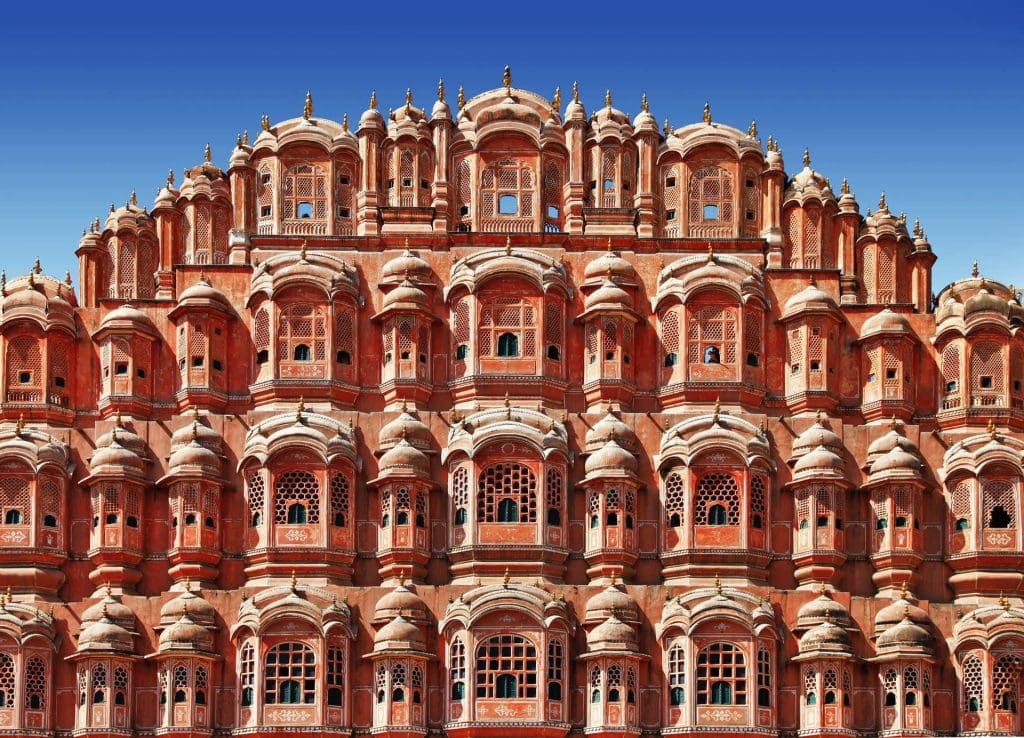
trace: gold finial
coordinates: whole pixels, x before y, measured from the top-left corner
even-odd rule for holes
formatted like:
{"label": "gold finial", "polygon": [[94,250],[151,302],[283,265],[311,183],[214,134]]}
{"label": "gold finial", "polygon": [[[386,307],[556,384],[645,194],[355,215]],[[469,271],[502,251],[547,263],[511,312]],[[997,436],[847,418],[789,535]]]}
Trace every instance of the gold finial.
{"label": "gold finial", "polygon": [[371,93],[369,104],[370,109],[377,109],[377,95],[374,89]]}
{"label": "gold finial", "polygon": [[886,196],[884,191],[881,191],[878,207],[879,212],[888,210],[887,209]]}
{"label": "gold finial", "polygon": [[506,237],[505,251],[506,255],[511,255],[512,246],[511,245],[511,240],[510,235]]}
{"label": "gold finial", "polygon": [[343,126],[343,131],[348,132],[349,130],[349,117],[347,112],[343,114],[342,128]]}
{"label": "gold finial", "polygon": [[641,111],[645,113],[649,113],[649,106],[647,94],[643,92],[641,100]]}
{"label": "gold finial", "polygon": [[119,428],[116,424],[112,429],[111,433],[111,437],[112,443],[119,444]]}
{"label": "gold finial", "polygon": [[291,577],[290,588],[292,593],[296,593],[297,589],[297,577],[294,568],[291,573]]}
{"label": "gold finial", "polygon": [[173,167],[168,172],[166,183],[168,190],[174,186],[174,181],[175,177]]}
{"label": "gold finial", "polygon": [[240,132],[236,134],[236,148],[241,148],[242,144],[242,137],[241,132]]}
{"label": "gold finial", "polygon": [[411,89],[412,88],[407,88],[405,96],[405,105],[407,112],[411,108],[413,99],[413,95]]}
{"label": "gold finial", "polygon": [[900,595],[900,599],[906,600],[908,593],[908,585],[906,581],[904,581],[901,586]]}
{"label": "gold finial", "polygon": [[617,581],[616,571],[615,573],[614,570],[611,574],[610,579],[610,586],[612,587],[616,587]]}
{"label": "gold finial", "polygon": [[756,120],[752,120],[747,133],[748,136],[756,139],[758,135],[758,131],[757,124]]}
{"label": "gold finial", "polygon": [[562,104],[560,87],[556,86],[556,88],[551,104],[556,112],[560,112],[561,106]]}
{"label": "gold finial", "polygon": [[192,584],[191,579],[190,577],[186,577],[185,584],[184,582],[185,592],[191,592],[192,588]]}
{"label": "gold finial", "polygon": [[37,255],[33,266],[33,270],[35,274],[42,274],[41,262],[39,257]]}
{"label": "gold finial", "polygon": [[671,129],[669,119],[666,117],[663,124],[663,132],[666,139],[671,133]]}
{"label": "gold finial", "polygon": [[716,400],[713,412],[712,424],[718,424],[719,420],[720,412],[721,408],[720,401],[720,396]]}
{"label": "gold finial", "polygon": [[34,272],[30,271],[28,275],[28,283],[29,287],[35,287]]}
{"label": "gold finial", "polygon": [[15,435],[20,436],[24,429],[24,414],[19,414],[19,416],[16,425],[15,431]]}
{"label": "gold finial", "polygon": [[503,73],[503,84],[506,90],[506,94],[510,94],[510,90],[512,82],[511,70],[509,65],[505,65]]}
{"label": "gold finial", "polygon": [[6,296],[6,284],[7,280],[6,275],[6,270],[0,272],[0,296]]}
{"label": "gold finial", "polygon": [[303,239],[303,241],[300,247],[300,251],[299,255],[301,261],[305,261],[307,256],[308,243],[307,239]]}
{"label": "gold finial", "polygon": [[919,218],[915,218],[913,230],[914,235],[919,238],[922,236],[923,230],[922,230]]}
{"label": "gold finial", "polygon": [[509,393],[506,391],[504,398],[503,405],[506,409],[510,408],[510,402]]}
{"label": "gold finial", "polygon": [[404,569],[399,571],[399,587],[405,587],[405,581],[406,573]]}
{"label": "gold finial", "polygon": [[310,89],[307,92],[305,99],[303,111],[303,118],[308,120],[312,117],[313,113],[313,102]]}
{"label": "gold finial", "polygon": [[72,279],[70,271],[66,271],[65,282],[65,283],[68,287],[72,286]]}
{"label": "gold finial", "polygon": [[850,193],[850,188],[848,180],[845,176],[842,181],[841,188],[841,194],[845,195]]}
{"label": "gold finial", "polygon": [[271,129],[269,116],[264,113],[261,117],[261,130],[269,132]]}
{"label": "gold finial", "polygon": [[465,107],[466,100],[463,86],[461,84],[458,90],[457,101],[458,107],[461,109]]}
{"label": "gold finial", "polygon": [[710,125],[712,123],[712,119],[709,101],[706,101],[704,106],[703,113],[703,121],[706,125]]}
{"label": "gold finial", "polygon": [[503,586],[507,588],[511,577],[510,570],[507,566],[504,572],[503,582]]}
{"label": "gold finial", "polygon": [[606,252],[611,253],[613,250],[613,245],[612,238],[610,235],[607,240],[606,248]]}
{"label": "gold finial", "polygon": [[1005,597],[1004,593],[1002,591],[998,600],[998,604],[1005,610],[1008,611],[1010,606],[1008,601]]}
{"label": "gold finial", "polygon": [[722,595],[723,591],[723,588],[721,580],[718,574],[716,573],[715,581],[714,585],[718,595]]}
{"label": "gold finial", "polygon": [[248,130],[247,129],[243,131],[243,138],[242,140],[243,146],[248,147],[250,144],[250,139]]}
{"label": "gold finial", "polygon": [[572,95],[574,103],[579,103],[579,90],[578,81],[574,81],[572,87]]}
{"label": "gold finial", "polygon": [[437,89],[438,97],[438,101],[443,102],[445,101],[445,87],[443,79],[439,79]]}
{"label": "gold finial", "polygon": [[108,606],[105,600],[102,604],[101,613],[101,619],[108,619],[109,615],[108,614]]}
{"label": "gold finial", "polygon": [[713,247],[709,242],[707,249],[707,262],[711,264],[715,258]]}
{"label": "gold finial", "polygon": [[977,278],[980,274],[979,270],[978,261],[974,261],[972,266],[971,275],[972,277]]}
{"label": "gold finial", "polygon": [[198,423],[195,421],[193,421],[191,433],[191,443],[198,443]]}
{"label": "gold finial", "polygon": [[805,167],[809,168],[811,163],[811,159],[808,146],[807,148],[806,146],[803,155],[803,163]]}
{"label": "gold finial", "polygon": [[996,440],[997,436],[997,432],[995,424],[993,419],[989,419],[986,429],[990,436],[991,440]]}
{"label": "gold finial", "polygon": [[204,162],[212,162],[212,153],[210,144],[208,142],[204,149]]}
{"label": "gold finial", "polygon": [[93,222],[93,231],[98,233],[99,231],[100,233],[100,220],[97,216]]}
{"label": "gold finial", "polygon": [[300,396],[299,402],[296,411],[296,423],[301,423],[303,414],[305,410],[304,397]]}
{"label": "gold finial", "polygon": [[605,97],[604,100],[606,108],[611,109],[612,105],[612,97],[610,89],[606,89]]}

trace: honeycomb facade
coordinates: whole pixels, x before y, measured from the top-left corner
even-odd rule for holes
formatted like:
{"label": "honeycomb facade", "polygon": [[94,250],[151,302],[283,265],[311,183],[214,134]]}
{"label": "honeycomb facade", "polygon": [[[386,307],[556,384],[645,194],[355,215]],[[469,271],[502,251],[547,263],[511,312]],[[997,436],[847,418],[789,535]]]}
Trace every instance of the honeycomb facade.
{"label": "honeycomb facade", "polygon": [[661,129],[644,101],[633,119],[611,103],[587,115],[574,90],[568,105],[513,87],[508,70],[503,86],[449,106],[442,86],[429,114],[407,99],[385,118],[373,100],[355,127],[316,116],[309,96],[302,116],[240,136],[225,169],[206,159],[160,188],[151,209],[132,199],[86,230],[79,244],[79,290],[36,269],[0,283],[0,732],[16,735],[137,736],[287,735],[624,736],[707,732],[741,736],[1020,734],[1024,593],[1021,491],[1024,445],[1024,312],[1015,289],[975,273],[932,295],[933,252],[922,229],[881,202],[863,213],[845,180],[837,193],[804,152],[802,168],[787,174],[778,142],[712,120]]}

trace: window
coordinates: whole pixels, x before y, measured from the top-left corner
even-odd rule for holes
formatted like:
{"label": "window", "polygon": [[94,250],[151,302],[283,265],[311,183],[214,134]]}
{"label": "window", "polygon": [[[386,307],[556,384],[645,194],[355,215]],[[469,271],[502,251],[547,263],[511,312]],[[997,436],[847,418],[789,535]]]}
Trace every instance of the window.
{"label": "window", "polygon": [[537,698],[538,666],[536,650],[532,643],[520,635],[505,634],[493,636],[479,646],[476,653],[476,697],[481,698],[492,698],[507,699],[511,698],[532,699]]}
{"label": "window", "polygon": [[500,462],[485,469],[480,475],[478,489],[478,520],[482,522],[536,522],[537,479],[533,472],[525,465],[512,462]]}
{"label": "window", "polygon": [[344,672],[344,652],[342,648],[337,646],[330,646],[327,652],[327,703],[331,706],[343,706]]}
{"label": "window", "polygon": [[275,486],[274,515],[277,524],[289,523],[293,524],[302,523],[319,524],[320,501],[319,484],[315,476],[308,471],[294,470],[280,474]]}
{"label": "window", "polygon": [[455,358],[458,361],[465,361],[467,357],[468,353],[468,346],[465,344],[459,344],[456,349]]}
{"label": "window", "polygon": [[670,691],[670,704],[673,706],[681,706],[685,704],[685,671],[684,652],[682,646],[676,645],[671,648],[669,653],[668,664],[668,676]]}
{"label": "window", "polygon": [[732,365],[736,364],[737,324],[734,308],[719,305],[706,307],[695,311],[689,316],[688,326],[689,346],[689,363],[724,364]]}
{"label": "window", "polygon": [[734,477],[725,473],[704,474],[698,483],[695,498],[695,525],[738,525],[740,508],[738,486]]}
{"label": "window", "polygon": [[512,333],[502,333],[498,339],[497,355],[500,357],[517,357],[519,353],[518,337]]}
{"label": "window", "polygon": [[302,504],[296,503],[289,506],[287,512],[287,524],[305,524],[307,521],[307,510]]}
{"label": "window", "polygon": [[296,361],[310,361],[311,357],[310,346],[303,344],[299,344],[294,347],[293,358]]}
{"label": "window", "polygon": [[20,510],[10,509],[12,510],[7,510],[4,516],[4,523],[8,525],[17,525],[22,523],[22,516]]}
{"label": "window", "polygon": [[326,309],[322,306],[316,306],[306,303],[299,303],[286,306],[282,309],[278,324],[279,359],[299,361],[321,361],[325,360],[327,324]]}
{"label": "window", "polygon": [[739,648],[730,643],[714,643],[705,647],[698,656],[696,673],[697,685],[697,704],[738,705],[746,705],[746,670],[743,655]]}
{"label": "window", "polygon": [[464,699],[465,695],[466,663],[465,647],[461,639],[457,639],[450,645],[449,656],[449,677],[451,684],[451,699],[455,701]]}
{"label": "window", "polygon": [[499,197],[499,213],[506,215],[514,215],[518,214],[518,198],[516,195],[506,194]]}
{"label": "window", "polygon": [[718,206],[713,204],[707,204],[703,206],[703,220],[718,220]]}
{"label": "window", "polygon": [[264,676],[264,694],[266,704],[311,704],[315,703],[316,679],[316,668],[314,652],[309,646],[301,643],[281,643],[271,649],[266,656]]}
{"label": "window", "polygon": [[[536,356],[536,309],[528,299],[509,297],[499,297],[484,303],[480,311],[479,352],[482,357],[495,356],[507,358]],[[462,321],[461,316],[456,314],[456,341],[461,344],[467,341],[460,340],[459,331]]]}

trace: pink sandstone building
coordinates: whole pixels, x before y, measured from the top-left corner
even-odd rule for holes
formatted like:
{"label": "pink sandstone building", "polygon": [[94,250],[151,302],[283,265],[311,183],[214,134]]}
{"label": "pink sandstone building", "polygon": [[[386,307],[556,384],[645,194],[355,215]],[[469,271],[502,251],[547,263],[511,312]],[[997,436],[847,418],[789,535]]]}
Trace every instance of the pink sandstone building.
{"label": "pink sandstone building", "polygon": [[586,112],[575,89],[567,105],[515,87],[507,70],[503,87],[449,105],[442,85],[428,115],[410,95],[385,117],[374,98],[355,126],[315,116],[309,96],[302,116],[241,136],[223,169],[210,156],[161,187],[149,209],[132,198],[93,223],[79,242],[79,290],[36,269],[0,285],[0,736],[310,736],[618,738],[683,734],[815,736],[1021,734],[1024,636],[1024,310],[1015,289],[976,273],[932,294],[933,251],[922,229],[881,201],[873,211],[804,162],[787,173],[777,141],[712,120],[661,128],[644,102],[633,119],[611,104]]}

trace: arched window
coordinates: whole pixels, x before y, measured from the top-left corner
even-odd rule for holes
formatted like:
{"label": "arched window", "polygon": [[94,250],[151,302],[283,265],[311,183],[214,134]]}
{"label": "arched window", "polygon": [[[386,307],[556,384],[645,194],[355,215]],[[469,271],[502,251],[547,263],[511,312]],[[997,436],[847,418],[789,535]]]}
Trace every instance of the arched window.
{"label": "arched window", "polygon": [[772,703],[772,672],[771,655],[767,649],[762,648],[758,651],[757,662],[757,675],[758,689],[757,702],[759,707],[771,707]]}
{"label": "arched window", "polygon": [[451,644],[449,651],[449,678],[451,689],[451,698],[454,702],[465,698],[466,662],[465,645],[461,639],[457,638]]}
{"label": "arched window", "polygon": [[993,707],[996,709],[1016,712],[1018,696],[1017,692],[1021,668],[1024,663],[1021,658],[1013,654],[1004,654],[998,658],[992,668],[992,691]]}
{"label": "arched window", "polygon": [[282,308],[278,323],[278,335],[279,357],[302,362],[326,360],[327,314],[326,307],[307,303],[294,303]]}
{"label": "arched window", "polygon": [[683,526],[685,501],[685,482],[683,474],[677,471],[672,471],[665,479],[665,505],[669,526],[674,528]]}
{"label": "arched window", "polygon": [[970,654],[963,662],[961,669],[961,681],[963,692],[963,707],[968,712],[979,712],[984,692],[984,676],[981,659],[976,654]]}
{"label": "arched window", "polygon": [[502,357],[517,357],[519,353],[518,337],[514,334],[506,331],[498,336],[498,341],[497,356]]}
{"label": "arched window", "polygon": [[562,695],[564,660],[564,650],[561,640],[552,640],[548,643],[547,664],[547,698],[550,700],[562,700]]}
{"label": "arched window", "polygon": [[[294,166],[286,171],[283,183],[282,202],[284,219],[293,220],[311,220],[324,221],[327,216],[326,200],[327,196],[327,181],[326,172],[323,166],[305,163]],[[302,233],[311,233],[316,232],[311,228],[302,228],[298,230],[290,230],[287,232]]]}
{"label": "arched window", "polygon": [[287,524],[305,524],[307,521],[307,511],[305,506],[300,503],[293,503],[288,506],[287,515]]}
{"label": "arched window", "polygon": [[511,634],[503,634],[490,637],[479,646],[476,653],[476,698],[510,698],[533,699],[537,697],[537,687],[539,676],[536,650],[533,644],[522,636]]}
{"label": "arched window", "polygon": [[685,704],[685,670],[684,651],[681,645],[675,645],[670,648],[668,659],[668,676],[670,700],[670,706],[681,706]]}
{"label": "arched window", "polygon": [[344,650],[338,646],[330,646],[327,651],[327,676],[326,680],[327,690],[327,704],[331,706],[343,706],[345,666]]}
{"label": "arched window", "polygon": [[733,213],[733,178],[731,173],[724,169],[713,165],[708,165],[698,169],[691,174],[688,186],[688,206],[689,236],[694,237],[710,237],[715,238],[734,236]]}
{"label": "arched window", "polygon": [[28,659],[25,671],[25,707],[29,710],[44,710],[47,691],[47,676],[45,664],[39,657],[33,656]]}
{"label": "arched window", "polygon": [[7,510],[4,515],[4,523],[8,525],[17,525],[22,523],[22,516],[20,510]]}
{"label": "arched window", "polygon": [[703,649],[698,656],[696,673],[697,687],[697,704],[727,704],[746,705],[746,673],[745,660],[741,650],[730,642],[711,643]]}
{"label": "arched window", "polygon": [[1017,497],[1014,483],[1007,479],[984,479],[981,483],[983,505],[986,527],[996,529],[1016,528],[1015,521],[1017,511]]}
{"label": "arched window", "polygon": [[316,661],[313,649],[306,644],[295,642],[285,642],[275,646],[267,653],[264,670],[264,696],[265,704],[314,704],[316,695]]}
{"label": "arched window", "polygon": [[240,665],[239,670],[240,702],[241,706],[245,707],[252,706],[254,697],[255,667],[254,647],[248,643],[243,646],[239,661]]}
{"label": "arched window", "polygon": [[511,462],[499,462],[488,467],[480,474],[478,489],[478,520],[482,522],[536,522],[537,479],[532,470],[523,464]]}

